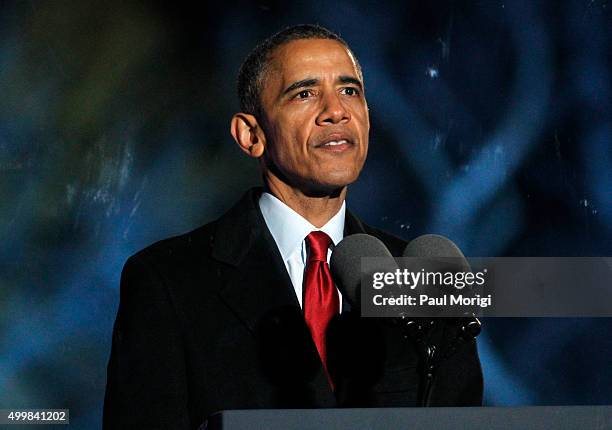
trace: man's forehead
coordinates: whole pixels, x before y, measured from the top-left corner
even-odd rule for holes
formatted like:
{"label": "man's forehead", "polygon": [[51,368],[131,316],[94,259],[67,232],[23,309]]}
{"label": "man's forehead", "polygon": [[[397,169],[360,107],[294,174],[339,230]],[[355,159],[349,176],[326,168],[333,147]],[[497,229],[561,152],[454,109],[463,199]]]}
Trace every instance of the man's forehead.
{"label": "man's forehead", "polygon": [[300,79],[306,76],[318,77],[318,73],[325,74],[352,75],[360,79],[355,59],[349,49],[341,43],[332,39],[300,39],[285,43],[272,52],[269,65],[271,71],[282,80]]}

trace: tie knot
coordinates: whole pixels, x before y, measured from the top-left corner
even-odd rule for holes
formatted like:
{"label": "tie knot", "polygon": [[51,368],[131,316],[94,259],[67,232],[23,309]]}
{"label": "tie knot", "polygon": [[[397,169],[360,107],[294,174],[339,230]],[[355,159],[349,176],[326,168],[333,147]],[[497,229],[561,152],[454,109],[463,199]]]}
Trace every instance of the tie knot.
{"label": "tie knot", "polygon": [[309,246],[310,250],[308,258],[309,261],[327,261],[327,252],[329,247],[331,243],[331,238],[327,234],[322,231],[313,231],[305,238]]}

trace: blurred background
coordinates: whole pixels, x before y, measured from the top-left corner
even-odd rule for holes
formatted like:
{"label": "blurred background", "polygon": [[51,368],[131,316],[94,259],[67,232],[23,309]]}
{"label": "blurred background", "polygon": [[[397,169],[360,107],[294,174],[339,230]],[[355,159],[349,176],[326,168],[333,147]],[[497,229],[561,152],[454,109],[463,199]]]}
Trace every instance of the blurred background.
{"label": "blurred background", "polygon": [[[117,308],[119,276],[126,257],[161,238],[186,232],[221,215],[249,187],[260,182],[256,163],[242,154],[229,136],[229,118],[238,108],[234,82],[240,62],[258,41],[287,25],[316,22],[338,32],[350,44],[363,66],[372,125],[369,159],[359,182],[350,188],[349,205],[364,221],[408,239],[427,232],[448,235],[470,256],[612,256],[612,3],[604,0],[328,2],[234,1],[218,6],[183,1],[75,1],[0,1],[0,408],[70,408],[73,428],[99,429],[113,322]],[[488,319],[479,340],[487,405],[612,404],[612,321],[608,319],[516,319]]]}

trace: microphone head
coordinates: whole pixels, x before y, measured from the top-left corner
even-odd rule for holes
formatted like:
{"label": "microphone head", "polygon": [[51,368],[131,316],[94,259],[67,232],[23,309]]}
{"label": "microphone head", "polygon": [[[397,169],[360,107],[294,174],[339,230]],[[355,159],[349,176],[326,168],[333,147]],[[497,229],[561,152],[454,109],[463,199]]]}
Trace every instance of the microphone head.
{"label": "microphone head", "polygon": [[[425,265],[430,272],[471,272],[472,270],[468,261],[458,246],[448,238],[440,235],[431,234],[427,234],[418,237],[410,242],[406,247],[403,253],[402,257],[410,257],[418,259],[416,262],[404,262],[404,264],[418,266],[410,269],[414,270]],[[477,318],[472,318],[477,308],[471,309],[464,305],[464,317],[468,318],[467,320],[459,318],[459,324],[467,323],[465,327],[462,326],[466,336],[474,338],[479,334],[481,326],[480,322]],[[429,293],[432,296],[437,297],[441,294],[457,291],[452,286],[446,287],[438,286],[438,288],[431,289]],[[469,287],[463,290],[463,295],[467,296],[473,294],[473,289]],[[441,316],[448,315],[443,309],[439,312]]]}
{"label": "microphone head", "polygon": [[332,253],[330,263],[330,269],[334,280],[339,289],[350,305],[356,309],[360,309],[360,289],[362,272],[361,267],[361,258],[368,257],[386,257],[382,265],[390,267],[377,267],[377,271],[394,271],[398,268],[391,254],[382,241],[373,236],[366,234],[355,234],[346,237],[336,246]]}
{"label": "microphone head", "polygon": [[402,257],[413,257],[426,259],[447,258],[456,259],[456,263],[460,266],[461,271],[470,271],[470,267],[465,256],[456,244],[449,239],[443,236],[434,234],[427,234],[418,237],[409,242],[403,253]]}

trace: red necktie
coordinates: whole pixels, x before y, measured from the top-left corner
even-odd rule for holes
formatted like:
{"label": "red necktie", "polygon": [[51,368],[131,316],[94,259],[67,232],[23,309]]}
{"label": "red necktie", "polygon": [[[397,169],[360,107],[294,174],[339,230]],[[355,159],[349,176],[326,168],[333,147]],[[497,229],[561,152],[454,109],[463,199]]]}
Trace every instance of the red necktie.
{"label": "red necktie", "polygon": [[330,237],[322,231],[313,231],[305,238],[309,246],[309,251],[304,280],[304,316],[319,354],[332,389],[334,388],[332,381],[327,370],[326,331],[328,325],[333,316],[337,315],[339,311],[339,300],[337,291],[332,279],[327,259],[328,249],[331,243]]}

